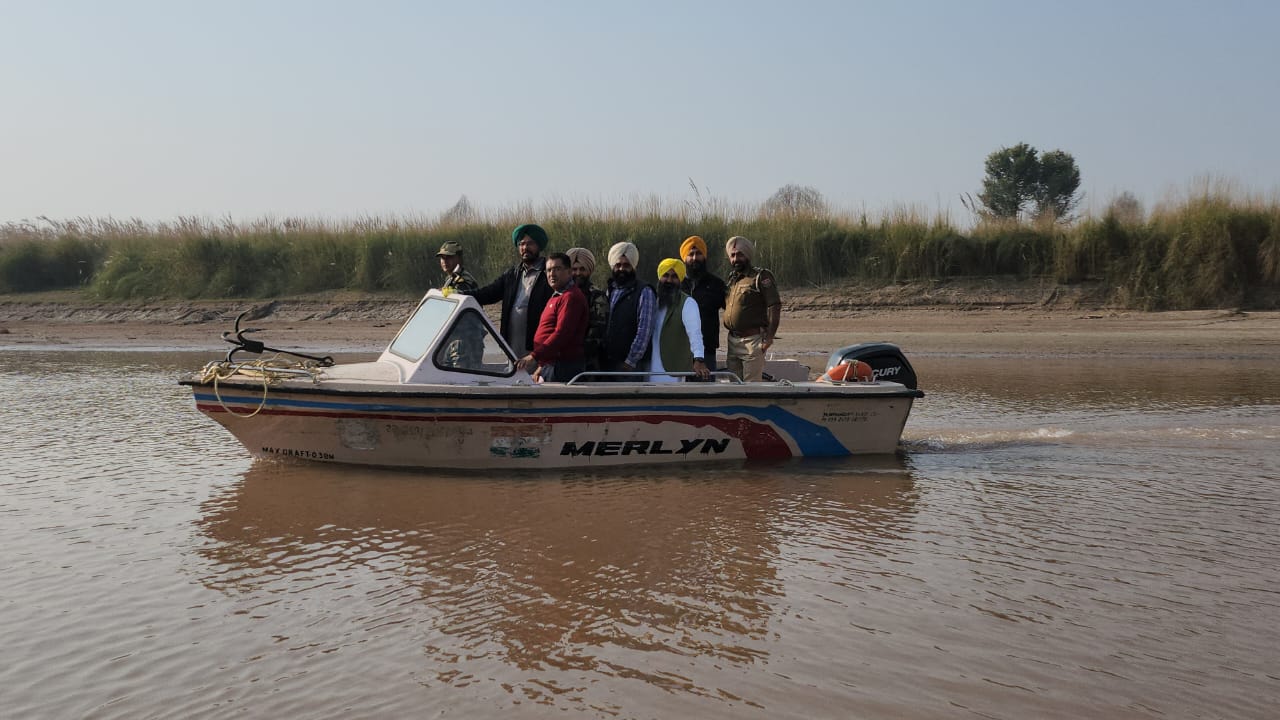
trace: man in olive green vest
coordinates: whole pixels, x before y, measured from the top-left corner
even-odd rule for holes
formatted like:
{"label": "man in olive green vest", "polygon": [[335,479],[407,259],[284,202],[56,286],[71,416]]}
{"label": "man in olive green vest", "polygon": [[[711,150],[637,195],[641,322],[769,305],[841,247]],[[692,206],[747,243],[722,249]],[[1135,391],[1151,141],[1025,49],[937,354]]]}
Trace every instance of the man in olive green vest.
{"label": "man in olive green vest", "polygon": [[681,290],[680,285],[686,274],[686,267],[680,259],[666,258],[658,265],[657,315],[655,319],[649,372],[653,374],[648,378],[654,382],[675,382],[681,378],[660,373],[693,372],[699,380],[709,379],[710,372],[704,358],[704,345],[698,304],[692,298]]}

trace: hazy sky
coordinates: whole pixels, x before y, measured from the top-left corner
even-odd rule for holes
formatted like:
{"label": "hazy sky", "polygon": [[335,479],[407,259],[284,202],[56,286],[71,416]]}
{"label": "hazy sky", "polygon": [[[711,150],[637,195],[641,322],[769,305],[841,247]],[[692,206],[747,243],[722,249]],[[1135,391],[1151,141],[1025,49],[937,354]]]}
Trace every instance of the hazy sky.
{"label": "hazy sky", "polygon": [[639,198],[691,199],[690,178],[713,197],[732,203],[759,203],[787,182],[816,187],[837,207],[881,212],[900,204],[966,216],[956,199],[978,191],[987,154],[1021,141],[1075,155],[1088,197],[1097,207],[1126,189],[1148,204],[1204,175],[1227,178],[1245,190],[1271,196],[1280,188],[1280,3],[1269,1],[1076,1],[677,2],[503,2],[133,1],[0,0],[0,222],[84,216],[168,220],[184,214],[214,217],[435,215],[465,194],[475,206],[499,210],[551,201],[629,206]]}

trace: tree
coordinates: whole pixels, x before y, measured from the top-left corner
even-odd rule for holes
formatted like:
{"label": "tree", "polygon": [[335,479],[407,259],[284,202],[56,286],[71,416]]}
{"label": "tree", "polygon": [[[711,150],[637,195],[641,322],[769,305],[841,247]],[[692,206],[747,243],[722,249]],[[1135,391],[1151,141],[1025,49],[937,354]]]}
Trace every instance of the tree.
{"label": "tree", "polygon": [[787,184],[780,188],[763,204],[762,209],[767,215],[781,214],[788,215],[811,214],[820,214],[826,212],[827,204],[822,194],[816,188],[794,184]]}
{"label": "tree", "polygon": [[983,191],[978,195],[983,207],[982,214],[998,218],[1016,218],[1025,213],[1037,218],[1048,217],[1058,220],[1068,219],[1080,200],[1077,192],[1080,182],[1079,168],[1070,154],[1060,150],[1048,151],[1042,157],[1037,149],[1026,143],[1020,143],[1012,147],[1002,148],[988,155],[985,164],[986,175],[983,181]]}
{"label": "tree", "polygon": [[983,181],[983,190],[978,197],[989,215],[999,218],[1014,218],[1018,216],[1031,195],[1039,174],[1039,162],[1036,149],[1025,143],[1020,143],[1012,147],[1001,149],[990,154],[985,161],[986,176]]}
{"label": "tree", "polygon": [[1036,187],[1035,204],[1035,213],[1037,217],[1047,217],[1057,220],[1068,220],[1081,199],[1077,193],[1081,181],[1079,168],[1070,154],[1060,150],[1052,150],[1041,155],[1039,177]]}

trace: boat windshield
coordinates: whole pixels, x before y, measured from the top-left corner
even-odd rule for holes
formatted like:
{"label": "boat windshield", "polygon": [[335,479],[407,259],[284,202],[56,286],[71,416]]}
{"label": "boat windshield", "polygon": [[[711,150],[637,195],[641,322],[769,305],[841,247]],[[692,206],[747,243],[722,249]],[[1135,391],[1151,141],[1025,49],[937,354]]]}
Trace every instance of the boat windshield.
{"label": "boat windshield", "polygon": [[393,354],[418,363],[432,346],[437,347],[431,359],[436,368],[452,372],[503,377],[509,377],[515,373],[515,361],[478,310],[467,308],[457,311],[458,302],[446,298],[426,297],[389,347]]}
{"label": "boat windshield", "polygon": [[445,298],[426,297],[392,343],[389,351],[409,360],[415,361],[421,358],[438,335],[458,304]]}

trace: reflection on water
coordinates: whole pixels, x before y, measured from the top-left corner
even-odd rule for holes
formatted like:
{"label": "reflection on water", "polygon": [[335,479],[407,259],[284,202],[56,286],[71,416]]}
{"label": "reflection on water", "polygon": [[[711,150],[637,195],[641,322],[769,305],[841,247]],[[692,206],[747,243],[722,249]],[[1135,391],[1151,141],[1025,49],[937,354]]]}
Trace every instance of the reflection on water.
{"label": "reflection on water", "polygon": [[[769,660],[769,620],[785,590],[776,566],[790,540],[803,532],[807,542],[825,538],[826,552],[866,553],[901,536],[913,515],[913,485],[897,461],[882,459],[870,473],[866,463],[822,464],[797,474],[786,468],[735,468],[707,471],[665,470],[659,478],[649,473],[576,474],[561,480],[535,477],[501,480],[267,464],[255,465],[239,483],[205,503],[199,528],[213,543],[200,550],[212,563],[203,583],[229,594],[290,594],[290,587],[320,587],[341,577],[349,596],[362,596],[383,626],[420,636],[435,682],[463,687],[495,681],[472,671],[492,661],[507,664],[517,675],[490,689],[548,703],[567,692],[585,702],[603,677],[637,682],[667,691],[715,697],[717,691],[680,666],[712,663],[746,666]],[[292,615],[291,603],[284,599],[271,612]]]}
{"label": "reflection on water", "polygon": [[206,354],[0,352],[0,434],[7,448],[0,481],[0,647],[0,706],[12,717],[487,717],[584,715],[590,717],[1269,717],[1280,698],[1276,519],[1280,512],[1280,369],[1243,361],[1087,361],[925,357],[915,362],[927,390],[908,424],[903,458],[652,469],[513,477],[385,472],[320,465],[253,463],[227,433],[197,413],[177,376],[207,361]]}

